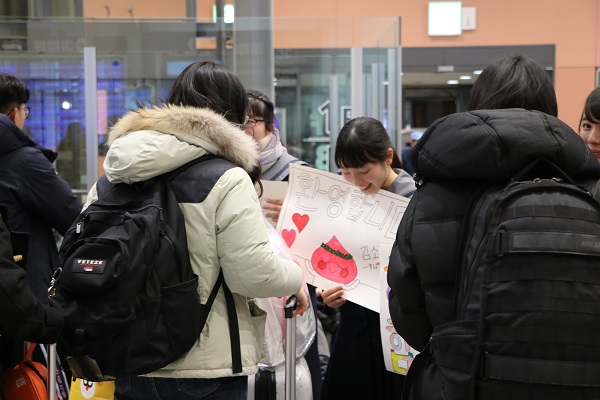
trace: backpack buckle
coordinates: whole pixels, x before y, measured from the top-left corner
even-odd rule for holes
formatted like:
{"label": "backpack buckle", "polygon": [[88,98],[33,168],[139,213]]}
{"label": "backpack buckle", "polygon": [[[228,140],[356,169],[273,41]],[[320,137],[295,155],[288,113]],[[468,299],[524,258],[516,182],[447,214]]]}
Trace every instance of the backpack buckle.
{"label": "backpack buckle", "polygon": [[111,381],[115,380],[116,377],[108,375],[104,375],[100,369],[96,361],[87,355],[84,355],[80,357],[67,356],[66,360],[74,377],[94,382]]}

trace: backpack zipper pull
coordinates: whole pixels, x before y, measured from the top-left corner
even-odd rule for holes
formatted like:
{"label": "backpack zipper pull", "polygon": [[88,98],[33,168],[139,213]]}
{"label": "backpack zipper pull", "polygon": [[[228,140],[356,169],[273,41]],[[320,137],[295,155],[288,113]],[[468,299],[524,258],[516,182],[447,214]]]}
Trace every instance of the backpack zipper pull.
{"label": "backpack zipper pull", "polygon": [[83,229],[83,220],[78,223],[77,222],[76,229],[76,233],[79,234],[80,234]]}
{"label": "backpack zipper pull", "polygon": [[51,298],[55,297],[57,293],[56,282],[62,271],[62,269],[60,266],[53,274],[52,279],[51,277],[51,282],[50,286],[48,290],[48,297]]}

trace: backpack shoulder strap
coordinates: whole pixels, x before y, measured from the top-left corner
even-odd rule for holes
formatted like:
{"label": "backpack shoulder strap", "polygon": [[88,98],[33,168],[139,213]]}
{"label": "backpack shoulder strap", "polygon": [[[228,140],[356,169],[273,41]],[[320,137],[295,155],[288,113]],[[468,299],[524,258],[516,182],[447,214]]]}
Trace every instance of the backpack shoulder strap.
{"label": "backpack shoulder strap", "polygon": [[[173,179],[182,172],[192,166],[201,162],[210,160],[211,159],[218,158],[218,156],[211,154],[206,154],[189,162],[171,171],[150,179],[150,181],[154,179],[160,179],[164,178],[167,182]],[[106,175],[102,175],[98,180],[96,184],[96,189],[98,198],[107,193],[116,185],[111,183],[107,179]]]}
{"label": "backpack shoulder strap", "polygon": [[[140,198],[136,192],[144,192],[148,193],[147,190],[151,188],[155,191],[164,192],[166,187],[167,193],[172,193],[170,189],[170,182],[178,176],[178,175],[192,166],[201,162],[210,160],[219,157],[213,154],[205,154],[205,155],[191,161],[173,170],[149,179],[145,181],[141,181],[133,183],[111,183],[105,175],[101,176],[96,183],[96,189],[98,200],[105,201],[114,204],[120,204],[134,198]],[[172,196],[171,201],[175,198]]]}
{"label": "backpack shoulder strap", "polygon": [[213,154],[208,153],[187,163],[181,166],[174,170],[161,175],[165,177],[167,181],[170,181],[176,177],[182,172],[194,165],[202,162],[217,158],[219,158],[218,156]]}
{"label": "backpack shoulder strap", "polygon": [[430,340],[426,345],[413,360],[407,374],[406,374],[402,390],[402,399],[412,399],[419,398],[418,391],[416,383],[421,379],[424,372],[433,362],[434,363],[430,342]]}
{"label": "backpack shoulder strap", "polygon": [[[241,349],[241,344],[238,319],[236,309],[235,302],[232,294],[224,280],[223,271],[221,270],[214,286],[205,305],[210,309],[221,286],[222,286],[224,291],[229,324],[230,340],[232,356],[232,369],[234,374],[242,372]],[[218,158],[218,156],[211,154],[206,154],[168,173],[164,177],[167,184],[185,170],[196,164],[213,159]]]}
{"label": "backpack shoulder strap", "polygon": [[575,185],[571,177],[553,162],[545,158],[539,158],[532,161],[519,171],[511,180],[511,182],[538,178],[545,178],[550,179],[555,178],[559,178],[570,184]]}
{"label": "backpack shoulder strap", "polygon": [[96,190],[98,199],[99,198],[110,190],[112,185],[111,184],[108,180],[106,176],[107,175],[102,175],[98,180],[96,184]]}
{"label": "backpack shoulder strap", "polygon": [[307,166],[309,164],[293,156],[286,152],[281,155],[277,161],[268,171],[264,172],[261,178],[262,180],[275,181],[282,181],[286,180],[289,174],[289,164],[293,163]]}
{"label": "backpack shoulder strap", "polygon": [[[242,372],[240,331],[239,327],[235,303],[232,293],[225,282],[223,280],[223,286],[226,302],[230,335],[230,341],[232,357],[232,371],[234,374]],[[221,278],[223,273],[221,272]]]}

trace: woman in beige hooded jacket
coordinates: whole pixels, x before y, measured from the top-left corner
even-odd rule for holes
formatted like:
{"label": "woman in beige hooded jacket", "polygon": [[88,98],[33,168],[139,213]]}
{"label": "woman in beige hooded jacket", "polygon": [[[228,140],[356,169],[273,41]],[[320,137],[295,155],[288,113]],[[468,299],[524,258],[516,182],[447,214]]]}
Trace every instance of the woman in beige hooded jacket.
{"label": "woman in beige hooded jacket", "polygon": [[[297,294],[301,303],[298,312],[303,313],[308,298],[301,288],[303,282],[301,270],[294,262],[276,257],[270,247],[254,183],[260,175],[260,153],[253,139],[244,133],[243,126],[247,105],[247,97],[240,80],[225,68],[210,62],[197,62],[185,69],[177,79],[164,107],[142,108],[128,113],[111,130],[108,142],[110,147],[104,165],[106,175],[111,183],[132,183],[146,180],[175,169],[206,154],[215,154],[218,158],[194,164],[170,182],[185,219],[189,254],[194,271],[199,277],[199,296],[204,304],[222,269],[225,281],[234,296],[240,335],[242,373],[233,373],[228,319],[224,293],[220,289],[198,342],[188,353],[168,366],[143,377],[117,378],[115,399],[238,399],[246,399],[247,375],[255,373],[262,351],[265,313],[253,303],[253,298]],[[90,192],[88,203],[96,200],[95,186]]]}

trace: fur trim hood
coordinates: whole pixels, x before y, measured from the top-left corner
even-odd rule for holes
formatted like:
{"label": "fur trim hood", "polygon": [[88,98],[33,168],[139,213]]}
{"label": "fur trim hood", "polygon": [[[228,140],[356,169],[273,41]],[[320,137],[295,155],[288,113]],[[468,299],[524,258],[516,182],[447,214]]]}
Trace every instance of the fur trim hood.
{"label": "fur trim hood", "polygon": [[[239,127],[229,122],[222,116],[209,109],[169,105],[163,107],[143,108],[130,112],[121,118],[111,129],[107,143],[110,147],[105,163],[105,169],[109,178],[117,172],[122,176],[127,176],[123,169],[128,169],[130,179],[115,179],[122,181],[134,181],[133,176],[138,171],[130,171],[135,164],[142,163],[144,168],[157,169],[153,175],[167,172],[207,153],[215,154],[230,161],[249,172],[259,164],[260,154],[257,143]],[[151,178],[147,173],[145,178]]]}

